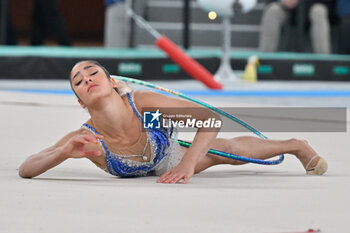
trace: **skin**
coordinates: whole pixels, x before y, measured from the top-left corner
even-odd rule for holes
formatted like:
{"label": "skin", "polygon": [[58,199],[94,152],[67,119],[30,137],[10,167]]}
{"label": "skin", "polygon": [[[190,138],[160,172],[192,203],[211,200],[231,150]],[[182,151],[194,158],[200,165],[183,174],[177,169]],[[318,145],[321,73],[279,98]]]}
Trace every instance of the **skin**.
{"label": "skin", "polygon": [[296,7],[299,3],[299,0],[282,0],[282,2],[281,0],[282,4],[285,8],[292,9]]}
{"label": "skin", "polygon": [[[133,111],[126,96],[122,97],[113,89],[125,87],[112,79],[108,79],[102,68],[88,61],[83,61],[73,67],[70,77],[73,89],[79,98],[78,101],[82,108],[87,108],[91,118],[86,122],[98,131],[101,135],[95,135],[84,129],[80,129],[67,134],[54,145],[26,159],[20,167],[19,175],[24,178],[30,178],[41,174],[70,158],[87,158],[101,168],[106,169],[105,159],[97,139],[103,139],[112,151],[122,148],[129,148],[141,143],[142,151],[145,142],[143,140],[145,132],[140,131],[142,124]],[[183,157],[179,165],[163,174],[156,182],[163,183],[175,183],[179,182],[186,183],[195,174],[215,165],[222,164],[231,164],[236,165],[245,164],[243,162],[206,153],[211,148],[254,158],[267,159],[279,154],[286,153],[293,154],[300,160],[304,167],[316,153],[306,141],[294,139],[284,140],[265,140],[254,137],[239,137],[228,139],[216,138],[218,132],[204,132],[199,128],[189,149],[182,147]],[[201,107],[195,103],[166,96],[158,93],[147,91],[134,91],[134,99],[138,110],[144,107],[166,108],[179,107]],[[208,109],[205,113],[194,117],[205,120],[209,117],[218,117]],[[313,161],[310,167],[316,166],[319,157]],[[142,161],[141,158],[129,158],[133,160]],[[149,158],[149,147],[146,154]]]}

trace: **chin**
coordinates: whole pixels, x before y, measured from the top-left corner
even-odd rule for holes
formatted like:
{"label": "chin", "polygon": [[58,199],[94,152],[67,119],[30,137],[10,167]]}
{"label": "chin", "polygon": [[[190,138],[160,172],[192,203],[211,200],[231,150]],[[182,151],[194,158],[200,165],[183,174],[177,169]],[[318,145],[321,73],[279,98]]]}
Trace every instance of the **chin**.
{"label": "chin", "polygon": [[97,104],[103,100],[104,99],[108,97],[109,96],[105,94],[107,93],[97,92],[93,92],[95,93],[89,93],[91,94],[90,97],[90,101],[89,99],[90,104],[88,105],[93,105]]}

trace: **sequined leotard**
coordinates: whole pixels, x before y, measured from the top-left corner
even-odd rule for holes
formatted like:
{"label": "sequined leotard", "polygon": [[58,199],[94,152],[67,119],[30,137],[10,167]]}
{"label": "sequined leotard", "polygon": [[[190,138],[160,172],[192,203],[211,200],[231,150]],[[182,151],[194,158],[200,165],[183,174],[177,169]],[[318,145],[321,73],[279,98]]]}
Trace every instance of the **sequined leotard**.
{"label": "sequined leotard", "polygon": [[[121,155],[114,153],[108,149],[104,141],[100,138],[100,146],[104,153],[107,168],[106,172],[116,176],[128,177],[133,176],[160,175],[178,165],[182,158],[182,154],[180,146],[176,140],[177,134],[176,128],[162,128],[158,129],[147,129],[146,133],[150,145],[151,157],[149,162],[141,162],[128,159]],[[134,112],[141,121],[143,121],[142,117],[135,105],[133,96],[133,92],[127,94],[128,100]],[[92,127],[85,123],[82,127],[98,135],[98,132]]]}

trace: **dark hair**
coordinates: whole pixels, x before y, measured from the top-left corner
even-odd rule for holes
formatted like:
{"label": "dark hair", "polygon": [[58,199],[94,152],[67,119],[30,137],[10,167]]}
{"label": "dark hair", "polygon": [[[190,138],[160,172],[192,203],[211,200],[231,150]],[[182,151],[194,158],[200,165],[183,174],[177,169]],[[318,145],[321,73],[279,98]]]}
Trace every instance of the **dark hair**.
{"label": "dark hair", "polygon": [[[85,62],[89,62],[101,68],[107,77],[107,78],[111,79],[111,78],[110,74],[105,67],[101,65],[98,61],[92,60],[82,60],[84,61],[80,61],[76,63],[73,67],[80,63]],[[71,74],[72,71],[71,71],[69,76],[70,84],[72,90],[77,98],[80,99],[74,90],[72,85]],[[117,93],[119,94],[119,92],[117,88],[114,88]]]}

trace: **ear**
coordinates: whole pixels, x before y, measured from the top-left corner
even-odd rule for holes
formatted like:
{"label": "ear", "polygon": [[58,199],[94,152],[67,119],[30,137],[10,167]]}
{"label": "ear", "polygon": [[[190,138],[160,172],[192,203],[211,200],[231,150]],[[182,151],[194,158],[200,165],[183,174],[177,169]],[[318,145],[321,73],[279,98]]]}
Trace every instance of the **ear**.
{"label": "ear", "polygon": [[112,78],[110,78],[111,84],[112,82],[112,87],[115,88],[119,87],[118,86],[116,80]]}
{"label": "ear", "polygon": [[80,104],[83,109],[87,108],[86,107],[86,106],[79,98],[78,100],[79,105]]}

